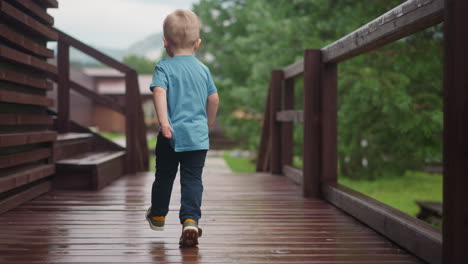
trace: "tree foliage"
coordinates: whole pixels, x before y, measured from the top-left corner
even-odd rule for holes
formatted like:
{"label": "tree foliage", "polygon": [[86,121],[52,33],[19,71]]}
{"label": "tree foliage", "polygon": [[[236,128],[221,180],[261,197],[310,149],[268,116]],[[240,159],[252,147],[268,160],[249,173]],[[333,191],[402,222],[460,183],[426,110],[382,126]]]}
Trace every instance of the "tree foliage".
{"label": "tree foliage", "polygon": [[[203,21],[202,36],[202,47],[198,54],[211,69],[220,93],[221,101],[220,120],[227,133],[234,138],[244,141],[247,147],[255,151],[259,143],[262,122],[260,118],[264,112],[270,72],[274,69],[283,67],[301,59],[305,48],[320,48],[336,40],[403,2],[395,0],[381,1],[328,0],[202,0],[193,7]],[[354,177],[374,177],[381,173],[399,173],[404,170],[418,168],[430,162],[439,162],[441,155],[442,108],[441,95],[441,80],[442,72],[440,27],[436,27],[401,40],[371,53],[354,58],[339,65],[339,150],[340,168],[343,175]],[[302,99],[302,83],[300,79],[296,83],[297,98]],[[238,110],[253,118],[240,118],[232,113]],[[296,100],[297,109],[301,108],[301,102]]]}
{"label": "tree foliage", "polygon": [[154,72],[155,62],[143,56],[133,55],[129,55],[123,58],[123,63],[129,66],[137,71],[137,73],[142,74],[151,74]]}

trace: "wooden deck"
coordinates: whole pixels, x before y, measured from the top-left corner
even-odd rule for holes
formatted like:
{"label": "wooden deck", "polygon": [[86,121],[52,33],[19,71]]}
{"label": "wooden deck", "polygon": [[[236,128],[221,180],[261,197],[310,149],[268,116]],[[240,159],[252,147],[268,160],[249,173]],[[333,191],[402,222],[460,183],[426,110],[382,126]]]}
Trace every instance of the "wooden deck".
{"label": "wooden deck", "polygon": [[380,263],[423,263],[339,210],[320,200],[303,199],[300,195],[300,188],[290,182],[284,177],[265,174],[235,174],[230,172],[223,160],[215,155],[209,155],[204,176],[205,190],[204,194],[203,215],[200,226],[205,230],[199,248],[179,249],[178,242],[181,229],[178,223],[179,185],[175,187],[165,232],[157,232],[150,230],[144,216],[150,202],[150,192],[153,174],[147,173],[123,177],[101,191],[69,191],[55,190],[0,216],[0,263],[270,263]]}

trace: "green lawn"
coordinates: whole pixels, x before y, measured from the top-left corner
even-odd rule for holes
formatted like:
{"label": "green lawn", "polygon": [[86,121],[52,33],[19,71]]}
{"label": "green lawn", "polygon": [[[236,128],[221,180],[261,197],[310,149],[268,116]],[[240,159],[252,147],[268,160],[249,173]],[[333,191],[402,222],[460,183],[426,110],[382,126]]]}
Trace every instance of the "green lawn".
{"label": "green lawn", "polygon": [[[415,201],[420,200],[442,201],[442,175],[432,174],[421,172],[408,172],[400,177],[381,177],[374,181],[368,180],[354,180],[347,178],[339,177],[339,183],[351,188],[400,210],[410,215],[416,216],[419,209]],[[228,152],[224,152],[223,157],[233,172],[248,173],[255,172],[255,165],[248,159],[240,157],[231,157]],[[299,158],[294,160],[295,165],[301,165],[302,161]]]}
{"label": "green lawn", "polygon": [[410,215],[416,216],[419,209],[415,201],[420,200],[442,201],[442,176],[421,172],[408,172],[400,177],[382,177],[374,181],[364,180],[353,180],[339,176],[339,183],[365,194],[375,199],[385,203]]}
{"label": "green lawn", "polygon": [[226,152],[223,152],[223,157],[230,168],[233,172],[240,173],[251,173],[255,172],[255,164],[250,160],[244,157],[232,157],[228,151],[224,151]]}
{"label": "green lawn", "polygon": [[113,140],[119,138],[125,137],[125,134],[121,133],[105,132],[99,132],[97,133],[104,137],[110,140]]}

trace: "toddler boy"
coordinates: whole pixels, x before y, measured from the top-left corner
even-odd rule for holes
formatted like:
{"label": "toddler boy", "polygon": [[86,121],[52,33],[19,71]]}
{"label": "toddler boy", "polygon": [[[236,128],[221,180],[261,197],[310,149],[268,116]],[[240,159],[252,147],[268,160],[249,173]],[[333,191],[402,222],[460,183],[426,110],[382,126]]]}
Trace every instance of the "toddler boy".
{"label": "toddler boy", "polygon": [[188,10],[177,10],[166,17],[163,27],[164,35],[163,40],[166,51],[170,58],[161,60],[157,63],[150,88],[153,93],[154,102],[161,129],[158,137],[155,154],[156,158],[156,167],[155,180],[152,187],[152,204],[145,216],[152,230],[163,230],[165,220],[168,210],[174,180],[180,163],[181,203],[179,218],[183,227],[179,245],[188,247],[198,245],[198,238],[201,234],[201,229],[197,226],[201,215],[201,207],[203,187],[202,180],[202,172],[209,144],[208,129],[213,125],[218,107],[219,101],[217,91],[208,68],[192,54],[199,48],[201,41],[199,34],[201,23],[196,14]]}

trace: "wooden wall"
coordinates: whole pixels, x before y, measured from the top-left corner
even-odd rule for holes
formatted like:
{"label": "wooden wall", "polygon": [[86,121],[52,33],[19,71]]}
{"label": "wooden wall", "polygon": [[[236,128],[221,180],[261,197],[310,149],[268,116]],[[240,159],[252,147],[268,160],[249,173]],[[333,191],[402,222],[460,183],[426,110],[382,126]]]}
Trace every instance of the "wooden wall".
{"label": "wooden wall", "polygon": [[47,112],[47,108],[54,106],[54,101],[46,96],[46,92],[52,89],[53,85],[47,78],[49,74],[58,72],[56,67],[48,63],[46,59],[54,57],[54,52],[46,47],[47,41],[56,41],[58,37],[56,32],[51,28],[55,20],[46,12],[48,8],[55,8],[59,6],[56,0],[0,0],[0,214],[49,190],[51,186],[50,177],[55,171],[55,166],[52,162],[52,144],[56,139],[57,133],[51,130],[53,119]]}

